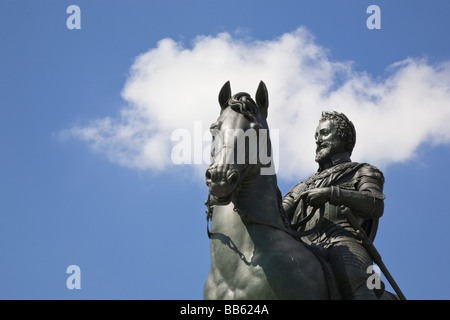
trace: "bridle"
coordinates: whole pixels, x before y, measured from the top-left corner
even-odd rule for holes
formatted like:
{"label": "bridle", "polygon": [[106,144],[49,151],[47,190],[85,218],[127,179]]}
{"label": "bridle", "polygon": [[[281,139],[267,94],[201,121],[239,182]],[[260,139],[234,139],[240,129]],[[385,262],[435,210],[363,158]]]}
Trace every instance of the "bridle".
{"label": "bridle", "polygon": [[[209,227],[209,223],[212,219],[213,211],[213,206],[214,206],[211,202],[211,192],[209,189],[208,194],[208,196],[207,201],[206,199],[204,203],[207,207],[206,213],[207,227],[207,232],[208,238],[211,238],[212,233],[210,231]],[[230,196],[233,198],[236,193],[240,190],[240,182],[242,178],[246,175],[250,167],[250,165],[248,162],[240,174],[239,180],[237,185]],[[234,207],[233,211],[238,212],[237,208],[235,207]]]}

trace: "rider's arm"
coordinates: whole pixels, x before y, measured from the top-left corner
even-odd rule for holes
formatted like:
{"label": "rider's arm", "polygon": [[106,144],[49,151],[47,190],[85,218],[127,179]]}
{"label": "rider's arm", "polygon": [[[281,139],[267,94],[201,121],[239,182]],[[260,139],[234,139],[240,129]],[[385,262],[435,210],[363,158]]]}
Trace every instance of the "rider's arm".
{"label": "rider's arm", "polygon": [[360,217],[364,219],[380,217],[383,213],[384,209],[384,201],[385,197],[382,192],[384,182],[384,178],[381,172],[373,166],[367,166],[360,169],[358,173],[355,186],[357,190],[351,190],[336,186],[332,186],[331,189],[330,203],[336,205],[342,205],[348,207]]}

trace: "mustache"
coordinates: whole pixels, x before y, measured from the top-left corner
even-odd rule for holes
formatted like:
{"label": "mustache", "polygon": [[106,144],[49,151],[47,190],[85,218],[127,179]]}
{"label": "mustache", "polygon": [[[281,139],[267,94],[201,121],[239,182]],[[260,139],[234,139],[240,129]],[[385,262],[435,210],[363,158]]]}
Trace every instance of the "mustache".
{"label": "mustache", "polygon": [[322,143],[317,143],[316,146],[316,151],[326,148],[331,147],[335,145],[335,143],[329,142],[320,142]]}

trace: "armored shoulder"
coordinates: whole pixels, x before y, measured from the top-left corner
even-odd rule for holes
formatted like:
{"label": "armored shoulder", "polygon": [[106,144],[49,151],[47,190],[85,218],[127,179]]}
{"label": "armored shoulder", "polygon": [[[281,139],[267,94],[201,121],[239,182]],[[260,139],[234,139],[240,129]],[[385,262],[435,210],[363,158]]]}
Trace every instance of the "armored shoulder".
{"label": "armored shoulder", "polygon": [[382,192],[385,180],[383,173],[379,169],[372,165],[368,164],[364,164],[358,171],[355,177],[357,181],[357,189],[361,191],[369,191],[377,198],[381,200],[385,198]]}
{"label": "armored shoulder", "polygon": [[365,177],[377,180],[382,185],[383,185],[385,180],[383,174],[379,169],[372,165],[366,163],[358,170],[357,175],[360,179],[361,178]]}

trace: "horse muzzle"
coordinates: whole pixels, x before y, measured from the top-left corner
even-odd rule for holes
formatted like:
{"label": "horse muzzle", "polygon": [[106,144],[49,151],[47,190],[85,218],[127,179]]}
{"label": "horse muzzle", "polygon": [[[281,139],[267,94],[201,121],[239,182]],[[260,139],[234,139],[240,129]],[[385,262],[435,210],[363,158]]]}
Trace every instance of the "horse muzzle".
{"label": "horse muzzle", "polygon": [[240,179],[240,175],[239,171],[235,166],[231,165],[211,165],[206,171],[205,176],[206,180],[206,184],[209,188],[212,204],[225,205],[231,202],[233,194],[237,187],[239,183]]}

